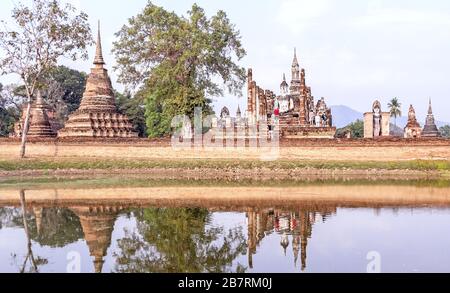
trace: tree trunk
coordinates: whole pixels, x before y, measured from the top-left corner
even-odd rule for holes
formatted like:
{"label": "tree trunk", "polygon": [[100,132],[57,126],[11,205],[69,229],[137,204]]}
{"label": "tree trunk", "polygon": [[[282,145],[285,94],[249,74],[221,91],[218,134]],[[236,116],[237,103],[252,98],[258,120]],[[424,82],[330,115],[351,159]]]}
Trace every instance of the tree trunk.
{"label": "tree trunk", "polygon": [[28,259],[30,259],[32,267],[36,273],[37,271],[37,267],[35,259],[33,253],[32,248],[32,244],[28,228],[28,223],[26,217],[26,207],[25,190],[20,190],[20,199],[22,210],[22,218],[24,227],[24,231],[26,235],[27,241],[27,247],[28,253],[20,273],[24,273]]}
{"label": "tree trunk", "polygon": [[27,237],[27,240],[29,237],[28,228],[26,216],[26,203],[25,194],[25,190],[20,190],[20,199],[22,211],[22,217],[24,228],[25,233]]}
{"label": "tree trunk", "polygon": [[25,157],[26,147],[27,134],[29,129],[29,123],[31,111],[31,109],[32,99],[30,95],[28,98],[28,104],[26,112],[26,116],[23,127],[22,132],[20,154],[20,158],[24,158]]}

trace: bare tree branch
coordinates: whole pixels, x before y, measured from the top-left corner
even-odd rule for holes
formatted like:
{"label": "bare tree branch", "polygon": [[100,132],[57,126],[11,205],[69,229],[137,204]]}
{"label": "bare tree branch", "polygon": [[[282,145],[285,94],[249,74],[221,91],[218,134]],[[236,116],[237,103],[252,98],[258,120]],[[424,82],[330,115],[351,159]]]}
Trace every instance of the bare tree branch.
{"label": "bare tree branch", "polygon": [[76,9],[69,4],[62,5],[56,0],[34,0],[29,7],[21,3],[17,4],[12,13],[12,18],[15,24],[13,28],[9,28],[3,20],[2,23],[3,27],[0,31],[0,49],[5,52],[4,57],[0,59],[0,74],[16,74],[20,76],[26,91],[28,105],[22,138],[20,156],[24,157],[31,105],[35,91],[44,87],[43,76],[56,65],[60,57],[70,56],[73,60],[87,57],[86,47],[94,44],[86,14],[82,12],[76,15]]}

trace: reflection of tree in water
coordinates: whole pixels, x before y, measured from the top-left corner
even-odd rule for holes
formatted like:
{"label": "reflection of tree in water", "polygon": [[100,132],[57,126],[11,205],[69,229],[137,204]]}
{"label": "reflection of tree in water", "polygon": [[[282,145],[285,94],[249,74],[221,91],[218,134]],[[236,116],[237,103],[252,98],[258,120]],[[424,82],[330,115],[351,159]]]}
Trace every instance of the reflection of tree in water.
{"label": "reflection of tree in water", "polygon": [[28,227],[27,212],[27,208],[25,196],[25,191],[21,189],[20,194],[20,199],[22,211],[23,226],[27,240],[27,254],[23,263],[22,267],[20,271],[22,273],[26,272],[27,263],[30,262],[29,272],[34,273],[39,272],[38,268],[40,264],[41,265],[47,264],[47,260],[39,257],[35,257],[33,251],[32,246],[32,242],[30,236]]}
{"label": "reflection of tree in water", "polygon": [[38,243],[43,246],[58,247],[63,247],[78,240],[83,238],[83,231],[79,219],[74,213],[67,209],[57,208],[37,208],[28,206],[26,202],[25,191],[21,189],[20,196],[21,208],[0,208],[0,229],[6,227],[23,228],[27,241],[27,253],[24,260],[19,260],[17,254],[12,253],[13,262],[17,264],[21,273],[27,272],[32,273],[39,272],[39,267],[47,264],[49,260],[34,255],[33,250],[33,241]]}
{"label": "reflection of tree in water", "polygon": [[[120,252],[116,253],[117,260],[116,271],[121,272],[184,272],[188,273],[203,272],[231,272],[234,260],[239,256],[246,252],[246,243],[242,228],[235,228],[227,231],[222,227],[212,227],[208,225],[211,219],[211,214],[207,209],[191,208],[183,208],[179,209],[169,208],[157,208],[153,209],[146,209],[136,214],[139,233],[129,231],[124,239],[119,240]],[[234,271],[242,272],[246,269],[238,264]]]}
{"label": "reflection of tree in water", "polygon": [[0,229],[6,228],[21,227],[23,226],[22,215],[21,209],[17,208],[9,207],[1,207],[0,210]]}
{"label": "reflection of tree in water", "polygon": [[78,216],[74,214],[71,210],[63,208],[35,208],[33,209],[35,220],[29,223],[30,238],[40,244],[40,245],[54,247],[64,247],[69,244],[76,242],[84,237],[83,231]]}
{"label": "reflection of tree in water", "polygon": [[[53,248],[62,247],[75,242],[83,238],[83,231],[78,216],[74,214],[71,210],[64,208],[28,208],[26,214],[26,221],[28,225],[29,238],[43,246],[49,246]],[[23,216],[22,215],[22,208],[0,208],[0,228],[9,227],[24,228]]]}

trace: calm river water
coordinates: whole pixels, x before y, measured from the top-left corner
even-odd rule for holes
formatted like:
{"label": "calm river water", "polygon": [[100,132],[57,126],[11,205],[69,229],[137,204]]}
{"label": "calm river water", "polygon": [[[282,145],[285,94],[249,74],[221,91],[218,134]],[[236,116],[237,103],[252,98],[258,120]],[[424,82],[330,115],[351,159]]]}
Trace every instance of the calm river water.
{"label": "calm river water", "polygon": [[262,272],[287,272],[291,273],[314,272],[450,272],[450,181],[344,181],[254,182],[182,182],[172,181],[154,182],[144,179],[106,179],[102,180],[76,179],[64,180],[43,179],[26,182],[0,181],[0,272]]}

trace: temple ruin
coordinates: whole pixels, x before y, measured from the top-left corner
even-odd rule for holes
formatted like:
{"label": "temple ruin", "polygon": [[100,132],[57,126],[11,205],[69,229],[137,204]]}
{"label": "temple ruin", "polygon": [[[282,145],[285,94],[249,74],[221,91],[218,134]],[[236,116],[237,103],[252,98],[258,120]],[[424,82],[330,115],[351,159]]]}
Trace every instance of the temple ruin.
{"label": "temple ruin", "polygon": [[408,114],[408,121],[406,126],[404,129],[404,138],[419,138],[421,137],[422,129],[420,125],[417,120],[415,111],[413,105],[410,105],[409,111]]}
{"label": "temple ruin", "polygon": [[114,138],[128,138],[139,137],[135,131],[127,116],[119,113],[115,103],[115,97],[108,71],[104,67],[105,63],[103,58],[100,31],[100,24],[99,26],[95,58],[93,64],[95,65],[88,77],[86,87],[79,109],[70,116],[64,128],[58,134],[59,137],[91,137]]}
{"label": "temple ruin", "polygon": [[292,77],[290,85],[287,83],[285,73],[280,88],[280,95],[276,95],[273,91],[261,89],[253,79],[253,71],[249,68],[247,77],[248,87],[247,116],[248,124],[253,125],[262,122],[274,126],[275,131],[279,131],[280,136],[287,138],[301,138],[305,137],[316,138],[333,138],[337,129],[333,126],[331,109],[326,105],[324,97],[316,102],[312,94],[311,88],[307,86],[305,69],[301,69],[298,60],[297,55],[295,50],[291,70]]}
{"label": "temple ruin", "polygon": [[43,101],[42,96],[40,91],[38,91],[35,105],[32,108],[31,114],[32,120],[30,124],[29,123],[28,137],[56,137],[56,132],[53,130],[48,118],[46,110],[47,108]]}
{"label": "temple ruin", "polygon": [[[53,138],[57,136],[57,131],[60,127],[59,123],[55,120],[55,112],[51,109],[47,105],[44,101],[40,91],[38,89],[36,97],[36,101],[32,104],[30,112],[29,124],[28,133],[28,137],[33,138]],[[14,130],[11,136],[19,138],[22,137],[28,104],[24,104],[22,107],[22,115],[18,122],[14,126]]]}
{"label": "temple ruin", "polygon": [[336,213],[336,207],[320,207],[320,211],[316,211],[308,208],[309,207],[300,208],[295,212],[287,212],[279,209],[258,211],[252,210],[247,211],[246,215],[248,223],[248,237],[247,243],[248,249],[247,254],[249,267],[254,268],[253,257],[257,252],[258,247],[266,236],[272,233],[275,233],[280,236],[280,245],[285,255],[291,244],[294,257],[294,264],[297,268],[298,259],[300,256],[300,267],[301,271],[305,271],[307,267],[307,249],[308,241],[312,235],[313,227],[318,217],[324,222],[330,216]]}
{"label": "temple ruin", "polygon": [[372,112],[364,113],[364,138],[373,138],[388,137],[390,134],[390,112],[382,112],[381,104],[377,99],[373,104],[372,108]]}

